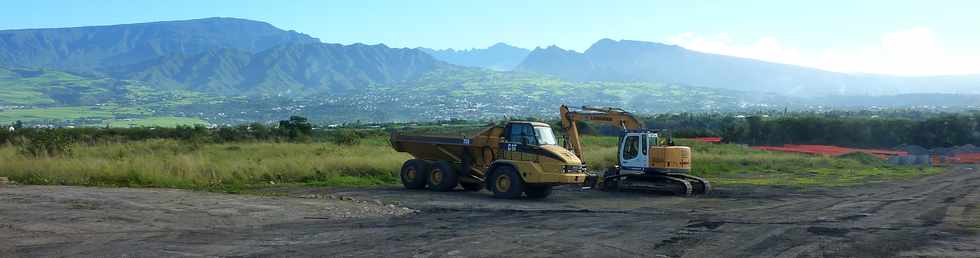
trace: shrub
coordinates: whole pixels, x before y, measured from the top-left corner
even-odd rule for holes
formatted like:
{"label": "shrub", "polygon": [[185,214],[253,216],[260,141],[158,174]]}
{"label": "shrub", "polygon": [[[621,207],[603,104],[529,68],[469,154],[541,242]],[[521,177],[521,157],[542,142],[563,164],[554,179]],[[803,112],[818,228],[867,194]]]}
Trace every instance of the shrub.
{"label": "shrub", "polygon": [[278,135],[285,137],[291,141],[298,142],[308,142],[311,140],[312,130],[312,124],[310,124],[306,118],[298,116],[292,116],[287,120],[283,120],[279,122],[279,126],[277,129]]}
{"label": "shrub", "polygon": [[360,133],[354,130],[350,129],[340,129],[332,132],[329,138],[331,142],[340,145],[356,145],[360,143],[363,137]]}
{"label": "shrub", "polygon": [[74,139],[67,134],[63,130],[51,129],[41,129],[32,131],[24,137],[21,137],[16,144],[18,147],[18,152],[25,156],[36,157],[54,157],[64,155],[71,155],[74,144]]}

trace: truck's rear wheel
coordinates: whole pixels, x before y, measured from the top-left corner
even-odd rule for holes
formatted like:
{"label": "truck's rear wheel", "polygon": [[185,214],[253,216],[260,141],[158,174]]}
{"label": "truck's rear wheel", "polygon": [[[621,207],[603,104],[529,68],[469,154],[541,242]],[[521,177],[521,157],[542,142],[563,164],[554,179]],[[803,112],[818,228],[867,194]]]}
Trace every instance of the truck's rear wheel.
{"label": "truck's rear wheel", "polygon": [[494,197],[512,199],[521,197],[525,189],[524,183],[514,168],[509,166],[500,166],[495,169],[488,178],[487,183]]}
{"label": "truck's rear wheel", "polygon": [[430,190],[437,191],[449,191],[456,187],[459,183],[458,179],[458,175],[449,163],[445,161],[436,161],[431,168],[428,175],[428,183]]}
{"label": "truck's rear wheel", "polygon": [[402,167],[400,173],[401,180],[406,189],[421,189],[425,188],[428,175],[429,165],[426,161],[414,159],[405,161]]}
{"label": "truck's rear wheel", "polygon": [[528,198],[539,199],[548,197],[552,192],[552,186],[548,185],[536,185],[534,186],[528,186],[525,193]]}

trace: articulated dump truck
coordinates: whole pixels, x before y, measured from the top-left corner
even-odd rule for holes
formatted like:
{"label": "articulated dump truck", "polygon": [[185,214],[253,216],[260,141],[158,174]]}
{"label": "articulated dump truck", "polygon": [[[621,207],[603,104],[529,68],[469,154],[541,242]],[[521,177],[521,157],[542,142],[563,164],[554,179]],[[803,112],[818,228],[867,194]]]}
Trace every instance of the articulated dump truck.
{"label": "articulated dump truck", "polygon": [[435,191],[452,191],[458,186],[467,191],[478,191],[485,188],[498,198],[544,198],[550,195],[553,186],[564,184],[582,184],[587,177],[586,168],[576,155],[558,144],[551,127],[544,123],[519,121],[512,121],[497,125],[491,126],[470,137],[415,136],[392,133],[390,143],[396,151],[410,153],[414,158],[405,162],[400,171],[401,182],[408,189],[429,189]]}

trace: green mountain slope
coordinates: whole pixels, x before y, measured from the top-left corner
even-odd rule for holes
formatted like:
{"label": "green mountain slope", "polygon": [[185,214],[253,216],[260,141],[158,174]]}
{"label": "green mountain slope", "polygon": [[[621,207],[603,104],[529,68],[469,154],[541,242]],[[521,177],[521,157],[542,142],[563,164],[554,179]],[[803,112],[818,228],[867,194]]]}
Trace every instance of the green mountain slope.
{"label": "green mountain slope", "polygon": [[0,68],[0,105],[18,106],[58,105],[63,106],[95,104],[111,95],[117,83],[108,79],[93,79],[70,73],[60,71],[40,69],[35,70],[29,69],[8,69]]}
{"label": "green mountain slope", "polygon": [[[18,120],[39,124],[46,123],[64,125],[97,125],[127,123],[143,119],[152,119],[156,122],[167,121],[191,121],[179,118],[165,119],[173,116],[176,107],[193,103],[212,103],[224,100],[228,98],[215,98],[195,92],[179,90],[161,90],[138,81],[124,81],[90,75],[72,73],[49,69],[0,68],[0,124],[8,124]],[[196,121],[204,121],[199,119],[187,118]]]}
{"label": "green mountain slope", "polygon": [[194,54],[214,49],[231,48],[251,52],[262,51],[279,45],[293,43],[315,43],[319,40],[298,32],[281,30],[267,23],[242,19],[226,18],[209,18],[205,19],[102,26],[67,28],[8,30],[0,31],[0,65],[11,67],[44,67],[80,71],[90,71],[100,67],[131,64],[171,54]]}
{"label": "green mountain slope", "polygon": [[383,45],[366,45],[360,44],[348,45],[313,43],[280,45],[254,54],[232,49],[211,50],[197,55],[172,55],[133,65],[109,68],[105,71],[115,78],[143,81],[154,85],[212,93],[238,95],[244,94],[301,95],[328,93],[340,94],[360,90],[371,85],[392,83],[415,79],[425,73],[447,65],[417,50],[389,48]]}

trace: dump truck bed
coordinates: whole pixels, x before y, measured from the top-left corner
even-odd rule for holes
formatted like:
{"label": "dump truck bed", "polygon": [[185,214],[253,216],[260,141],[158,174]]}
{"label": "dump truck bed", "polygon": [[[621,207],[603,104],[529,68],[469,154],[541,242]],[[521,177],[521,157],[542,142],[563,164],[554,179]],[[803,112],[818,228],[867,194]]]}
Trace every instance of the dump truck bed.
{"label": "dump truck bed", "polygon": [[484,146],[476,146],[471,138],[463,137],[425,136],[403,135],[393,132],[390,142],[392,146],[396,151],[408,153],[417,159],[430,160],[444,160],[452,162],[462,162],[467,155],[471,155],[469,152]]}
{"label": "dump truck bed", "polygon": [[515,126],[534,135],[538,132],[532,126],[543,127],[547,124],[536,124],[532,122],[512,121],[504,125],[496,125],[488,127],[478,133],[468,137],[415,135],[402,135],[397,132],[392,133],[390,143],[395,151],[408,153],[415,158],[405,162],[400,173],[403,184],[409,189],[417,189],[428,188],[437,191],[448,191],[459,185],[468,190],[477,190],[484,188],[494,193],[495,198],[516,198],[526,195],[530,198],[543,198],[550,194],[552,186],[563,184],[581,184],[587,175],[583,173],[574,173],[570,168],[582,166],[580,161],[569,151],[556,145],[531,145],[527,143],[507,142],[503,135],[505,130],[510,130]]}

